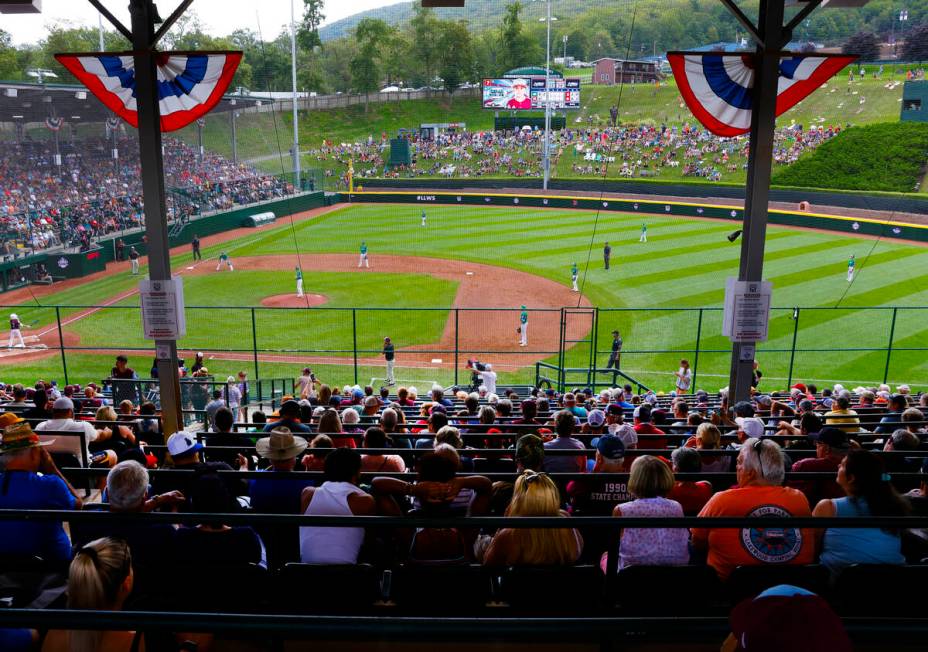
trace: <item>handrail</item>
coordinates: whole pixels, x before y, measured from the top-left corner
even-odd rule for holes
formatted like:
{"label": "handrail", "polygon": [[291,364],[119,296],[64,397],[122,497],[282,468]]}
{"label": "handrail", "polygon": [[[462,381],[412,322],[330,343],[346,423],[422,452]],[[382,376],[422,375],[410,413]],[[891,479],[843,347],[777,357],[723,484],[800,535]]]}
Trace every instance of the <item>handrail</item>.
{"label": "handrail", "polygon": [[472,528],[531,528],[556,529],[582,527],[607,528],[779,528],[788,527],[817,529],[826,528],[876,528],[887,529],[928,528],[928,516],[886,517],[702,517],[692,516],[670,517],[632,517],[592,516],[558,517],[499,517],[495,516],[441,517],[345,516],[331,516],[297,514],[161,512],[134,513],[86,510],[28,510],[0,509],[0,521],[54,522],[58,521],[103,523],[107,522],[193,524],[258,525],[293,525],[323,527],[392,527],[397,528],[420,527],[426,522],[430,527],[443,528],[460,527],[463,523]]}

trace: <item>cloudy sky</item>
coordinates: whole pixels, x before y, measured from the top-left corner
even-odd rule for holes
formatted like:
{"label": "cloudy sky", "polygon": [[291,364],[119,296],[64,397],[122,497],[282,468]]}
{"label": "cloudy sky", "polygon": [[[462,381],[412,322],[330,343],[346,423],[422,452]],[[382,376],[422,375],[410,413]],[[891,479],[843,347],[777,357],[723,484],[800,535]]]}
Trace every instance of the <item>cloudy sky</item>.
{"label": "cloudy sky", "polygon": [[[249,28],[256,31],[259,19],[257,11],[260,7],[260,26],[266,37],[279,33],[280,27],[290,21],[290,0],[194,0],[191,9],[195,11],[210,33],[217,34],[227,34],[237,28]],[[86,0],[42,0],[42,13],[37,15],[3,15],[1,27],[11,34],[16,44],[37,42],[45,33],[47,25],[57,22],[70,23],[75,25],[96,26],[98,13]],[[399,0],[326,0],[324,12],[328,23],[364,10],[394,4]],[[128,0],[103,0],[103,4],[128,26]],[[177,4],[179,0],[158,0],[156,3],[162,16],[166,17]],[[294,0],[297,17],[302,13],[302,0]]]}

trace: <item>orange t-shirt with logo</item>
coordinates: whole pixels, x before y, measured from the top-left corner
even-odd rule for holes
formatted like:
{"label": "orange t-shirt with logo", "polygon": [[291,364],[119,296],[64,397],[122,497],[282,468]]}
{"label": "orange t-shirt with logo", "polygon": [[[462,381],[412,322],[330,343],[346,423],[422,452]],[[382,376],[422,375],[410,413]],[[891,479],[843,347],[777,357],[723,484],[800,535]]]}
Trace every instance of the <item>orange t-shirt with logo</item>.
{"label": "orange t-shirt with logo", "polygon": [[[726,580],[735,567],[742,565],[781,564],[808,564],[813,562],[815,549],[812,529],[786,528],[693,528],[692,533],[694,546],[702,549],[708,547],[707,563],[715,569],[722,580]],[[777,486],[746,486],[716,493],[700,511],[699,517],[765,517],[812,516],[808,501],[803,493],[793,488]]]}

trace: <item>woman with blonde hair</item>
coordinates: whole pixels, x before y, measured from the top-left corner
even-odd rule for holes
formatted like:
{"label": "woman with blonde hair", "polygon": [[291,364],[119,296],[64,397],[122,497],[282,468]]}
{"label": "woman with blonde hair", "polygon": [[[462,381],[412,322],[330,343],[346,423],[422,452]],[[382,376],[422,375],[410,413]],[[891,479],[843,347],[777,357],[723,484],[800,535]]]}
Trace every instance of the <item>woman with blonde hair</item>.
{"label": "woman with blonde hair", "polygon": [[[133,576],[130,551],[125,541],[103,537],[93,541],[78,549],[70,565],[68,585],[68,609],[120,611],[133,588]],[[53,630],[48,632],[42,648],[42,652],[118,652],[144,649],[141,633],[120,631],[62,630]]]}
{"label": "woman with blonde hair", "polygon": [[[689,438],[685,444],[686,447],[702,450],[717,450],[721,448],[721,433],[718,427],[711,423],[705,422],[697,427],[696,434]],[[705,473],[720,473],[730,471],[732,458],[725,455],[709,455],[701,454],[701,471]]]}
{"label": "woman with blonde hair", "polygon": [[[674,486],[673,473],[665,462],[653,456],[645,455],[635,459],[631,467],[628,488],[635,500],[617,505],[612,512],[614,517],[682,517],[684,512],[679,502],[665,498]],[[634,565],[687,565],[689,561],[689,531],[685,528],[654,527],[650,528],[626,528],[622,530],[619,551],[619,569]],[[601,560],[601,567],[605,573],[607,557],[604,553]]]}
{"label": "woman with blonde hair", "polygon": [[[503,528],[494,535],[483,558],[483,565],[494,566],[528,565],[532,566],[571,565],[579,559],[583,544],[580,534],[575,528],[548,528],[544,529],[522,528]],[[512,500],[504,513],[506,517],[526,516],[569,517],[560,508],[560,494],[557,487],[547,474],[527,470],[515,480]]]}
{"label": "woman with blonde hair", "polygon": [[[130,427],[113,423],[114,424],[98,430],[104,431],[109,429],[112,434],[106,446],[112,448],[115,446],[119,448],[136,445],[136,437]],[[118,420],[117,415],[112,406],[102,406],[95,412],[95,421],[115,422]]]}

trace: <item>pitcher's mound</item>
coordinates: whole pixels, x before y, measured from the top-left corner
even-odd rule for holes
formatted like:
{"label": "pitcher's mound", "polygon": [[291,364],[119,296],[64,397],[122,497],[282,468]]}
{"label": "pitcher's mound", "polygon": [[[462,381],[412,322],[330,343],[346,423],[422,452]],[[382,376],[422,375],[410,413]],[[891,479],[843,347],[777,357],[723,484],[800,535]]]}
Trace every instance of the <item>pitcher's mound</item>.
{"label": "pitcher's mound", "polygon": [[302,308],[316,306],[326,303],[328,299],[325,295],[308,293],[303,297],[298,297],[294,294],[287,294],[270,296],[262,299],[261,306],[276,308]]}

